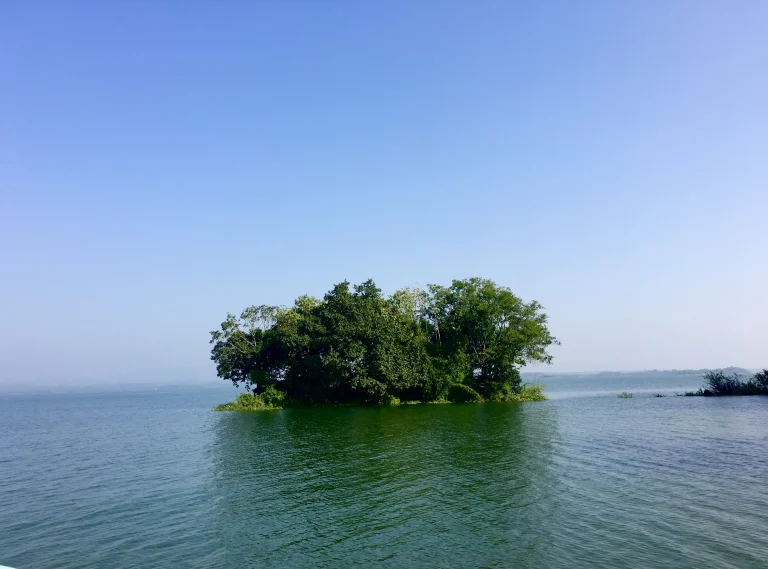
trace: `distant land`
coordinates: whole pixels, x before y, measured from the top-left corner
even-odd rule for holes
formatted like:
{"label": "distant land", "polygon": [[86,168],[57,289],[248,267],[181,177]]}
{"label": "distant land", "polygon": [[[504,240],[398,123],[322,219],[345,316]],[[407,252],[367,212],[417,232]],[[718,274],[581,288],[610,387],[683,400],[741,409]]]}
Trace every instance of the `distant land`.
{"label": "distant land", "polygon": [[[523,378],[530,379],[567,375],[592,376],[669,376],[673,375],[688,376],[699,376],[710,370],[710,368],[703,368],[701,369],[673,369],[661,370],[657,369],[637,371],[604,371],[582,372],[522,372]],[[751,375],[760,369],[751,370],[740,367],[730,366],[722,368],[711,368],[721,370],[727,374]]]}

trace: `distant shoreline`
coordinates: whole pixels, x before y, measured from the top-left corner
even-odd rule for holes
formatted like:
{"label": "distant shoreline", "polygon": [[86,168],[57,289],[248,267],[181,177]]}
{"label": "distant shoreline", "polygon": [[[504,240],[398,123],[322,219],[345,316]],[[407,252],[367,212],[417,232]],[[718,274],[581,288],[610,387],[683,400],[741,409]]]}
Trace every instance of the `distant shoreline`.
{"label": "distant shoreline", "polygon": [[683,369],[658,369],[635,371],[612,371],[608,370],[598,371],[570,372],[554,372],[522,371],[521,375],[528,377],[549,377],[569,375],[590,376],[610,376],[614,375],[627,376],[646,376],[651,375],[668,376],[672,375],[693,376],[700,376],[712,370],[719,370],[727,374],[750,375],[760,371],[761,368],[750,369],[733,366],[719,368]]}

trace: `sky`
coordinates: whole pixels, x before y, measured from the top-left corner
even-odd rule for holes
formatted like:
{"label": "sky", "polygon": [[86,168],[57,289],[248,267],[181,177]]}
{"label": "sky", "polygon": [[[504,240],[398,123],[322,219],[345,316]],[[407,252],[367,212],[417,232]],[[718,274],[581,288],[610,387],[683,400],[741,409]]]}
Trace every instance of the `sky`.
{"label": "sky", "polygon": [[552,333],[562,341],[549,372],[768,365],[768,40],[768,3],[761,1],[370,1],[119,0],[112,2],[6,0],[0,11],[0,385],[214,381],[207,334],[227,316],[252,304],[290,305],[301,293],[322,296],[335,282],[373,279],[385,292],[475,276],[488,278],[545,307]]}

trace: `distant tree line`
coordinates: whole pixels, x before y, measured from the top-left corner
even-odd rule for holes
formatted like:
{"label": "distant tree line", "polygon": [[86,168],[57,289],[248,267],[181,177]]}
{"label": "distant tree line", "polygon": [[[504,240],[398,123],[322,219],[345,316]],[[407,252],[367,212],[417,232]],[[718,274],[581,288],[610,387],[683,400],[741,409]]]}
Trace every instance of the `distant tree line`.
{"label": "distant tree line", "polygon": [[744,379],[742,375],[737,373],[727,374],[722,370],[706,371],[704,377],[705,382],[704,386],[697,391],[686,393],[686,395],[713,396],[754,395],[768,395],[768,370],[763,370],[755,374],[750,378]]}
{"label": "distant tree line", "polygon": [[429,285],[426,290],[405,288],[385,297],[371,279],[353,287],[346,281],[334,286],[322,299],[301,296],[292,307],[250,306],[237,317],[230,313],[219,329],[211,332],[211,359],[216,363],[218,376],[249,389],[254,407],[348,402],[381,403],[400,401],[446,401],[513,400],[525,394],[519,371],[522,366],[536,362],[551,363],[548,347],[559,343],[547,328],[547,317],[538,301],[526,302],[489,279],[454,280],[450,286]]}

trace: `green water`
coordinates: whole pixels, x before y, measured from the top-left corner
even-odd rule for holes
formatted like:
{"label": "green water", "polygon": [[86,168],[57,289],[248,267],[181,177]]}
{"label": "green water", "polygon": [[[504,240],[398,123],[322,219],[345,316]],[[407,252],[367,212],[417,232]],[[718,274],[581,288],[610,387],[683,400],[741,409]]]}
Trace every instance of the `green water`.
{"label": "green water", "polygon": [[372,564],[383,567],[646,568],[768,568],[768,398],[600,397],[592,385],[574,398],[579,386],[570,381],[559,397],[543,403],[316,409],[247,414],[210,412],[210,407],[231,397],[208,390],[122,394],[3,397],[0,406],[0,563],[23,569],[52,568],[181,567],[199,568],[356,567]]}

